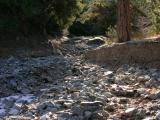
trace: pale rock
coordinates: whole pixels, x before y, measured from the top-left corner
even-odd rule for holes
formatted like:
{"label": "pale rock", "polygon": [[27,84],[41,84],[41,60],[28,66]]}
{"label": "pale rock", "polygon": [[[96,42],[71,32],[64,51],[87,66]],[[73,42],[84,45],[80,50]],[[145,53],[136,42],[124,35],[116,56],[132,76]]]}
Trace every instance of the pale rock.
{"label": "pale rock", "polygon": [[65,106],[63,107],[70,108],[71,108],[72,104],[73,103],[69,103],[65,102],[63,105]]}
{"label": "pale rock", "polygon": [[101,93],[106,97],[109,98],[113,97],[112,93],[108,92],[103,92],[105,93]]}
{"label": "pale rock", "polygon": [[50,112],[48,113],[47,113],[41,116],[40,119],[41,120],[46,120],[50,119],[50,115],[53,113]]}
{"label": "pale rock", "polygon": [[153,120],[153,118],[151,117],[147,117],[142,120]]}
{"label": "pale rock", "polygon": [[137,89],[137,92],[140,94],[145,94],[146,93],[146,89],[144,88],[141,88]]}
{"label": "pale rock", "polygon": [[82,107],[83,106],[97,106],[102,105],[104,104],[100,101],[94,101],[92,102],[82,102],[80,103]]}
{"label": "pale rock", "polygon": [[156,115],[156,120],[160,120],[160,110]]}
{"label": "pale rock", "polygon": [[113,71],[108,71],[103,73],[105,74],[103,75],[111,77],[113,75]]}
{"label": "pale rock", "polygon": [[137,113],[137,109],[135,108],[128,108],[125,112],[126,115],[129,116],[135,115]]}

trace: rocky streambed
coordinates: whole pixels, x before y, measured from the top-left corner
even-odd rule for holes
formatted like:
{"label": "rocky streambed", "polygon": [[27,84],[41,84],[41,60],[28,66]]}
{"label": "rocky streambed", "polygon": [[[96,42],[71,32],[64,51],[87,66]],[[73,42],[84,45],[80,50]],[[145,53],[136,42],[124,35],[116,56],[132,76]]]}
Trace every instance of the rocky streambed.
{"label": "rocky streambed", "polygon": [[7,58],[0,58],[0,118],[6,120],[4,119],[13,120],[11,119],[20,120],[156,120],[154,119],[160,120],[160,69],[144,67],[137,65],[130,65],[124,64],[117,67],[112,67],[106,64],[102,66],[88,62],[82,57],[86,49],[90,49],[96,45],[87,45],[85,40],[81,38],[74,41],[74,43],[66,42],[65,45],[65,54],[57,55],[53,55],[42,57],[28,57],[20,58],[15,56],[11,56]]}

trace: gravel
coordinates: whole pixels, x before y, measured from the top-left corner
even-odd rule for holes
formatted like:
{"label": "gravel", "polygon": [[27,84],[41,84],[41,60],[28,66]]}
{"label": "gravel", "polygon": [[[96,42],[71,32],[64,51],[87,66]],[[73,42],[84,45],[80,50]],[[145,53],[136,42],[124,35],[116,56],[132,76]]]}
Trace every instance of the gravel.
{"label": "gravel", "polygon": [[9,120],[14,119],[18,119],[37,120],[35,119],[46,120],[50,119],[57,120],[143,120],[153,120],[155,119],[160,120],[160,112],[159,114],[160,106],[160,69],[143,67],[136,65],[122,65],[117,68],[112,68],[106,65],[102,66],[88,62],[82,57],[85,50],[91,49],[95,48],[86,44],[87,37],[74,39],[74,42],[68,42],[62,43],[67,51],[64,55],[51,55],[46,57],[26,58],[20,58],[15,56],[11,56],[7,58],[0,58],[0,118]]}

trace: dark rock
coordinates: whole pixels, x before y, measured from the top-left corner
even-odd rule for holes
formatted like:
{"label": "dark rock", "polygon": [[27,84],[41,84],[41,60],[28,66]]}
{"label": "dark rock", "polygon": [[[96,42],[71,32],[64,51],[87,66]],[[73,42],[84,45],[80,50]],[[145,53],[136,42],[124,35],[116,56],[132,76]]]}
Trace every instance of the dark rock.
{"label": "dark rock", "polygon": [[40,104],[37,109],[38,109],[39,113],[42,114],[43,114],[50,111],[57,111],[57,108],[56,108],[54,103],[50,101],[46,101],[46,102]]}
{"label": "dark rock", "polygon": [[90,118],[88,119],[91,120],[107,120],[109,116],[108,112],[103,110],[98,110],[100,111],[93,112]]}
{"label": "dark rock", "polygon": [[105,106],[105,110],[109,112],[114,112],[116,107],[115,104],[108,104]]}
{"label": "dark rock", "polygon": [[85,119],[89,119],[91,117],[92,113],[93,112],[87,111],[86,110],[84,114],[85,118]]}
{"label": "dark rock", "polygon": [[99,106],[104,104],[100,101],[95,101],[93,102],[82,102],[80,103],[82,107],[83,106]]}
{"label": "dark rock", "polygon": [[112,90],[111,93],[117,95],[115,96],[128,97],[134,97],[136,95],[137,91],[135,90],[125,90],[121,88],[120,89]]}
{"label": "dark rock", "polygon": [[127,104],[129,101],[129,99],[125,98],[121,98],[119,101],[120,104]]}
{"label": "dark rock", "polygon": [[80,69],[79,71],[79,69],[74,67],[73,69],[72,67],[72,74],[76,76],[83,74],[82,73]]}
{"label": "dark rock", "polygon": [[152,94],[151,94],[150,98],[153,99],[160,99],[160,91],[156,92],[158,93]]}
{"label": "dark rock", "polygon": [[108,78],[107,81],[108,83],[113,84],[115,83],[115,79],[113,78]]}
{"label": "dark rock", "polygon": [[71,109],[73,115],[83,116],[84,112],[84,110],[79,106],[73,106]]}
{"label": "dark rock", "polygon": [[66,112],[65,112],[61,114],[60,113],[59,119],[62,120],[69,120],[70,116],[70,114]]}

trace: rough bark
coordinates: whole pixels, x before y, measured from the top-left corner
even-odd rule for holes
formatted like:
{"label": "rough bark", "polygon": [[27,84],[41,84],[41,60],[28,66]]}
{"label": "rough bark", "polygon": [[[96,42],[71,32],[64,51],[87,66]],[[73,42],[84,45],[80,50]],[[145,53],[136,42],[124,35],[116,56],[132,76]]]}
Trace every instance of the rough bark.
{"label": "rough bark", "polygon": [[130,41],[130,27],[131,29],[130,20],[130,1],[128,0],[118,0],[118,7],[117,5],[118,9],[118,14],[117,29],[118,41],[116,42],[123,42]]}

